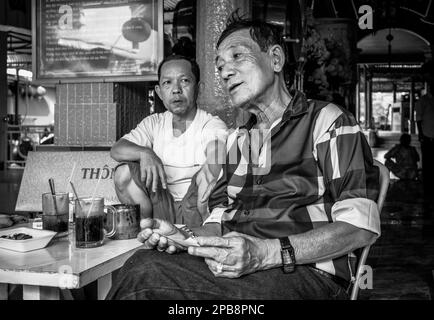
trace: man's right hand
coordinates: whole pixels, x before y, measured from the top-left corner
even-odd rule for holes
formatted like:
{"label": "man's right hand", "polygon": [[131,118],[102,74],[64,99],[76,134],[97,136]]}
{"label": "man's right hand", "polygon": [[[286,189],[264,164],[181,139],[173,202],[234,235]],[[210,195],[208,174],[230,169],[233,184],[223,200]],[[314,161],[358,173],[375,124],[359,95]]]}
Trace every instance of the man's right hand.
{"label": "man's right hand", "polygon": [[146,186],[149,191],[152,186],[152,193],[157,191],[159,180],[161,182],[163,189],[167,189],[167,181],[162,162],[160,158],[151,150],[140,151],[140,162],[141,180]]}

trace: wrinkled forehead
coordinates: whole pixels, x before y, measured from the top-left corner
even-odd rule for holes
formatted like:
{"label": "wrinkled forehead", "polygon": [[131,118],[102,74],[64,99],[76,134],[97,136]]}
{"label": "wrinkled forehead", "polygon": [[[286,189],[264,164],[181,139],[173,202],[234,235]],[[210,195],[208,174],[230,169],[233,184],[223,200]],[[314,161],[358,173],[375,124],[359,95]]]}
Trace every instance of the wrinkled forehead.
{"label": "wrinkled forehead", "polygon": [[234,32],[225,38],[221,43],[217,49],[217,57],[224,55],[228,51],[233,48],[238,46],[242,46],[248,48],[252,50],[260,50],[259,46],[252,38],[250,34],[250,29],[242,29]]}
{"label": "wrinkled forehead", "polygon": [[176,60],[171,60],[164,63],[161,68],[161,77],[171,76],[180,74],[189,76],[194,77],[191,66],[191,64],[189,61],[182,59]]}

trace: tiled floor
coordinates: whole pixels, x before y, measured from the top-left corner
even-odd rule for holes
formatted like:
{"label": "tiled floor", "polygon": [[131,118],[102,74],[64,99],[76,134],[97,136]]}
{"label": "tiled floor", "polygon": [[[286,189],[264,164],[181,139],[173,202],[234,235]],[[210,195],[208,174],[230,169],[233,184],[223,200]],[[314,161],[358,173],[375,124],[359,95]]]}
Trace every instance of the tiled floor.
{"label": "tiled floor", "polygon": [[[386,199],[381,215],[382,235],[372,247],[366,263],[373,268],[373,290],[360,290],[359,300],[376,299],[432,299],[434,295],[434,281],[433,277],[434,263],[434,206],[424,205],[422,183],[418,181],[403,181],[394,179],[395,175],[391,174],[391,180]],[[373,150],[373,157],[384,164],[384,155],[387,151],[386,149],[378,148]]]}
{"label": "tiled floor", "polygon": [[[422,187],[420,182],[405,182],[392,179],[385,204],[381,215],[382,235],[372,247],[366,263],[373,268],[373,288],[359,291],[359,300],[380,299],[432,299],[434,292],[433,274],[434,266],[434,207],[424,208],[422,197]],[[8,213],[13,212],[23,171],[13,170],[6,173],[0,171],[0,213]],[[378,149],[373,149],[374,157],[382,162],[386,150]]]}
{"label": "tiled floor", "polygon": [[373,268],[373,290],[360,290],[359,299],[432,299],[433,295],[434,246],[434,207],[425,209],[422,200],[422,188],[420,182],[404,182],[392,179],[385,204],[381,214],[382,235],[372,247],[366,263]]}

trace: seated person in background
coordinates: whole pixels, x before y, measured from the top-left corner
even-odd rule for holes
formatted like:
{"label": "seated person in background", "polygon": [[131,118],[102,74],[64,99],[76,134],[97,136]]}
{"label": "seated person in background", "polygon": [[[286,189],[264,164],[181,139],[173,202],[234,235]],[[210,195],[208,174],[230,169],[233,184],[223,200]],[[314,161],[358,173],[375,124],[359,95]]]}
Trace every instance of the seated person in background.
{"label": "seated person in background", "polygon": [[221,35],[217,45],[216,65],[224,86],[234,106],[250,112],[251,119],[227,137],[227,157],[220,177],[209,199],[210,216],[202,226],[191,230],[195,238],[186,237],[191,241],[196,241],[200,246],[179,245],[182,233],[169,222],[159,219],[145,219],[141,221],[142,232],[137,236],[147,249],[139,250],[125,263],[111,289],[107,299],[339,299],[348,298],[348,284],[354,274],[356,260],[353,251],[374,242],[381,232],[378,207],[379,171],[374,165],[371,151],[364,135],[352,115],[344,109],[330,103],[306,99],[301,92],[287,90],[283,70],[286,59],[281,31],[276,26],[260,21],[244,20],[235,15]]}
{"label": "seated person in background", "polygon": [[213,175],[218,175],[221,167],[213,159],[205,166],[206,159],[214,157],[217,149],[224,150],[227,126],[217,117],[197,108],[196,101],[198,94],[200,77],[199,68],[196,62],[184,56],[172,55],[162,61],[158,69],[158,84],[154,88],[168,111],[147,116],[138,126],[115,143],[111,150],[111,158],[122,163],[116,167],[114,177],[115,189],[121,203],[140,204],[142,218],[149,217],[165,219],[173,223],[200,225],[207,216],[206,205],[200,201],[208,188],[212,188]]}
{"label": "seated person in background", "polygon": [[400,136],[400,144],[395,145],[392,149],[387,152],[384,157],[386,159],[385,166],[396,176],[401,179],[407,179],[414,180],[418,175],[418,166],[417,164],[420,159],[417,151],[415,147],[411,146],[411,136],[405,133]]}

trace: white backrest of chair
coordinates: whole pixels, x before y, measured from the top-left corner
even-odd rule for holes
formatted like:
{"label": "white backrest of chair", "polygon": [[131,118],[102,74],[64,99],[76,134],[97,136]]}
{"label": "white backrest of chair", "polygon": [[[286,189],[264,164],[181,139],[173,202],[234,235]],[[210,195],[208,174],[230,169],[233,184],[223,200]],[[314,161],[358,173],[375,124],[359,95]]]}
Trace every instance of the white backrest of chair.
{"label": "white backrest of chair", "polygon": [[[378,161],[374,159],[374,163],[379,169],[379,184],[380,186],[379,191],[379,195],[377,200],[377,204],[380,214],[383,207],[389,185],[390,178],[390,174],[388,169],[384,165]],[[352,300],[356,300],[358,295],[359,287],[359,282],[363,272],[363,267],[365,264],[370,248],[370,244],[369,246],[364,247],[357,266],[356,275],[355,281],[352,288],[350,298]]]}
{"label": "white backrest of chair", "polygon": [[379,169],[380,173],[379,180],[380,185],[379,194],[377,201],[377,203],[380,214],[383,207],[389,185],[390,177],[390,173],[386,166],[376,160],[374,160],[374,165],[375,165],[380,168]]}

